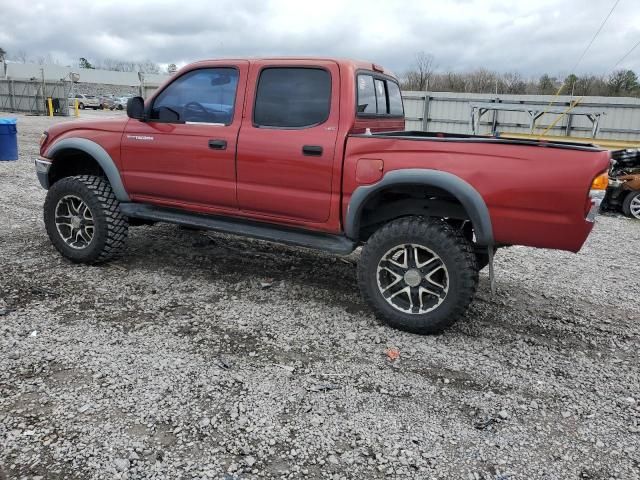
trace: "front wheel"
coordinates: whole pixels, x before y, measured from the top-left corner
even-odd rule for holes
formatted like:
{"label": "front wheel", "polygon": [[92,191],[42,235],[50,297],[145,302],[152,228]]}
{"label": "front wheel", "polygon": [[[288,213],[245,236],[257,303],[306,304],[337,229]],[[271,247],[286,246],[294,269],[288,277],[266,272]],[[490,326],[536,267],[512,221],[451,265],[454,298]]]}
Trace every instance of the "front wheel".
{"label": "front wheel", "polygon": [[624,213],[628,216],[638,219],[640,219],[640,191],[631,191],[625,198],[622,207]]}
{"label": "front wheel", "polygon": [[53,184],[47,194],[44,206],[44,220],[47,233],[52,243],[61,254],[73,262],[91,264],[102,263],[119,255],[123,250],[128,232],[128,224],[126,218],[120,213],[119,204],[107,180],[102,177],[84,175],[64,178]]}
{"label": "front wheel", "polygon": [[388,223],[370,237],[363,249],[358,268],[358,281],[363,296],[379,318],[395,328],[419,334],[431,334],[441,332],[463,315],[474,296],[478,281],[478,268],[472,246],[460,233],[443,221],[418,217],[405,217]]}

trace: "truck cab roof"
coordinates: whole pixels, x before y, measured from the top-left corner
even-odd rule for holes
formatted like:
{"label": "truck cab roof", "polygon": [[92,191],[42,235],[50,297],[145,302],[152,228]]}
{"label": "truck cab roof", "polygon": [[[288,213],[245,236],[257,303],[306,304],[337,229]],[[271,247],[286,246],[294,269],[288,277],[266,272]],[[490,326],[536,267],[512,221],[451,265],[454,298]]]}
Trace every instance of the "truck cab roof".
{"label": "truck cab roof", "polygon": [[390,76],[395,77],[395,74],[381,65],[369,61],[339,58],[334,57],[310,56],[278,56],[276,57],[239,57],[219,59],[210,59],[202,60],[189,64],[184,67],[179,72],[184,69],[188,70],[212,64],[217,64],[227,62],[238,62],[245,61],[249,63],[277,63],[280,61],[291,61],[310,62],[327,61],[334,62],[342,68],[353,71],[360,70],[360,69],[373,71]]}

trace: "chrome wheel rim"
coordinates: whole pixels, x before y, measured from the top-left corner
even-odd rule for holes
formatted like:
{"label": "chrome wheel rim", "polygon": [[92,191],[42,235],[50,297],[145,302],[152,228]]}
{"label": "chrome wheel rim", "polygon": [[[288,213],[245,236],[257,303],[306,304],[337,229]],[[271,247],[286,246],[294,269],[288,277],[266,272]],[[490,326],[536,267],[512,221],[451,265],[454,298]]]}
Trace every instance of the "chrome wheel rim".
{"label": "chrome wheel rim", "polygon": [[630,205],[630,211],[633,216],[638,219],[640,219],[640,194],[636,194],[636,196],[631,200]]}
{"label": "chrome wheel rim", "polygon": [[56,205],[55,214],[55,221],[57,230],[60,236],[69,247],[76,249],[84,249],[92,242],[95,230],[95,225],[92,213],[87,204],[79,197],[72,195],[67,195],[60,199]]}
{"label": "chrome wheel rim", "polygon": [[410,314],[422,314],[430,312],[439,307],[446,298],[449,287],[449,275],[445,264],[437,254],[428,248],[417,244],[401,244],[390,249],[382,257],[377,266],[377,284],[380,293],[387,303],[395,309]]}

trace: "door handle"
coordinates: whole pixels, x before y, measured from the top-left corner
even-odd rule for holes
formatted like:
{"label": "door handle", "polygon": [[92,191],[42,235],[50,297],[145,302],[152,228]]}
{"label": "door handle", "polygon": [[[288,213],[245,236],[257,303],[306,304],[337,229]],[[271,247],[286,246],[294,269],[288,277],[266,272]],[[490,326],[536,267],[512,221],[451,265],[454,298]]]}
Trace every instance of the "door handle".
{"label": "door handle", "polygon": [[303,155],[308,156],[321,156],[324,149],[320,146],[308,145],[306,145],[302,147],[302,149]]}
{"label": "door handle", "polygon": [[227,146],[227,141],[225,140],[214,139],[210,139],[208,143],[209,148],[216,150],[225,150]]}

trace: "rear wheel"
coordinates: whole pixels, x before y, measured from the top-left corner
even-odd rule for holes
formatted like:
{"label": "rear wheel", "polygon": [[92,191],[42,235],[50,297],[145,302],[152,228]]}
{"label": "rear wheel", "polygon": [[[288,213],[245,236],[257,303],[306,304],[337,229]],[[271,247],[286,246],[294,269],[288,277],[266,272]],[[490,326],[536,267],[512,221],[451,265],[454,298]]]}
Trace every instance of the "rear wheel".
{"label": "rear wheel", "polygon": [[624,213],[628,216],[638,219],[640,219],[640,191],[631,191],[625,198],[622,207]]}
{"label": "rear wheel", "polygon": [[91,264],[104,262],[118,256],[123,250],[128,232],[128,224],[126,218],[120,213],[119,204],[107,180],[102,177],[84,175],[64,178],[53,184],[47,194],[44,207],[44,216],[45,226],[49,237],[55,247],[63,256],[76,263],[86,263]]}
{"label": "rear wheel", "polygon": [[471,244],[456,230],[443,221],[418,217],[407,217],[390,222],[373,234],[364,247],[358,267],[358,279],[361,292],[378,317],[393,327],[410,332],[422,334],[438,333],[451,325],[462,316],[475,294],[478,280],[478,268]]}

